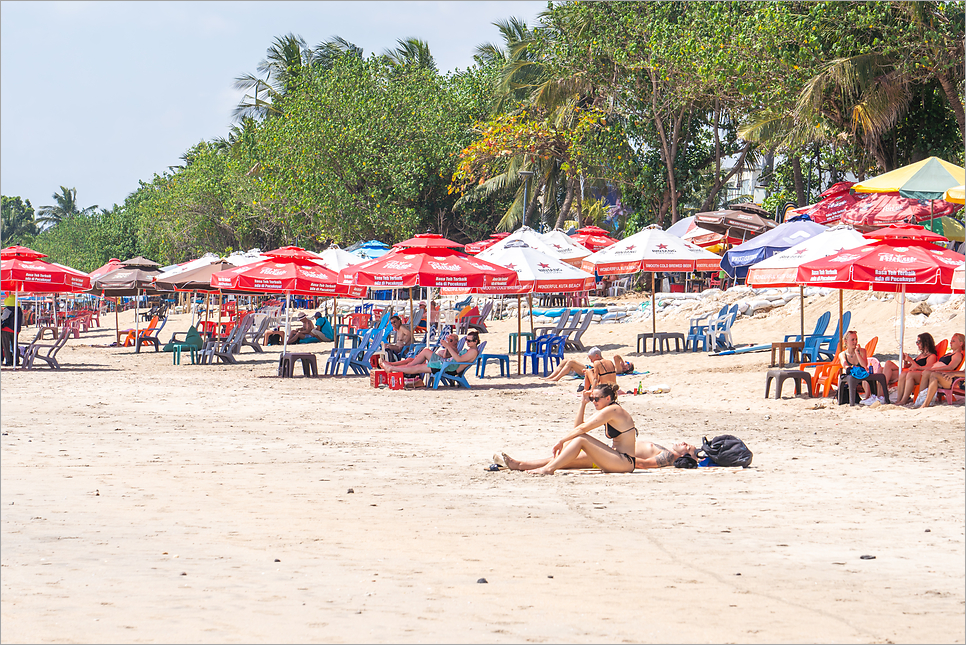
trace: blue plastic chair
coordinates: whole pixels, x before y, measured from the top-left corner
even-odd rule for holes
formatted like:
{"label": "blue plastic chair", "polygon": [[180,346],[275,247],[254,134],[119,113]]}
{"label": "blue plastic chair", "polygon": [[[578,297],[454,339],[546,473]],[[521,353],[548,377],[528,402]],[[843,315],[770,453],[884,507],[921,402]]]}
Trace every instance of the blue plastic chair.
{"label": "blue plastic chair", "polygon": [[804,342],[809,338],[815,336],[820,336],[824,335],[831,320],[831,311],[827,311],[818,318],[814,331],[803,338],[801,335],[785,335],[784,342]]}
{"label": "blue plastic chair", "polygon": [[[465,378],[474,366],[478,369],[480,360],[486,345],[486,340],[479,345],[477,359],[470,363],[463,363],[456,361],[445,361],[437,372],[433,376],[431,387],[436,390],[441,383],[449,385],[471,389],[470,385]],[[454,374],[445,372],[451,366],[459,366],[459,370]]]}
{"label": "blue plastic chair", "polygon": [[371,343],[373,334],[377,333],[377,329],[370,329],[365,331],[362,335],[358,337],[358,344],[354,343],[352,347],[343,347],[343,340],[351,336],[341,334],[337,337],[336,346],[333,347],[326,362],[324,374],[328,374],[337,375],[339,366],[343,366],[343,374],[347,374],[349,360],[353,353],[360,350],[365,351]]}
{"label": "blue plastic chair", "polygon": [[[839,327],[837,323],[835,329],[830,335],[814,336],[807,338],[802,353],[802,361],[806,363],[806,355],[809,361],[818,361],[820,356],[825,357],[825,361],[832,361],[835,357],[835,349],[838,345],[839,333]],[[843,315],[842,320],[842,330],[848,329],[851,319],[851,312],[846,311]]]}
{"label": "blue plastic chair", "polygon": [[550,335],[544,335],[527,342],[527,351],[523,354],[525,362],[529,358],[531,365],[531,373],[538,374],[538,361],[542,362],[542,375],[547,376],[552,369],[562,361],[566,339],[562,336]]}
{"label": "blue plastic chair", "polygon": [[698,341],[702,343],[702,351],[709,351],[709,347],[708,330],[710,321],[714,318],[721,317],[725,315],[728,309],[728,305],[724,305],[717,313],[710,313],[690,319],[689,324],[689,328],[686,336],[685,345],[686,348],[690,347],[692,352],[696,352],[698,348]]}

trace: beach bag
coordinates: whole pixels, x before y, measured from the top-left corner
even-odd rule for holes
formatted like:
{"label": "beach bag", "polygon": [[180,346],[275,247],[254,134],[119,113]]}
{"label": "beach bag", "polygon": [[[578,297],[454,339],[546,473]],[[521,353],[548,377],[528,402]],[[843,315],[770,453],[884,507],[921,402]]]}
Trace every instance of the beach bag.
{"label": "beach bag", "polygon": [[721,435],[713,438],[710,442],[704,436],[701,451],[718,466],[733,467],[748,467],[752,464],[753,454],[741,440],[732,435]]}
{"label": "beach bag", "polygon": [[847,374],[859,380],[867,378],[870,374],[868,370],[860,365],[853,365],[848,368]]}

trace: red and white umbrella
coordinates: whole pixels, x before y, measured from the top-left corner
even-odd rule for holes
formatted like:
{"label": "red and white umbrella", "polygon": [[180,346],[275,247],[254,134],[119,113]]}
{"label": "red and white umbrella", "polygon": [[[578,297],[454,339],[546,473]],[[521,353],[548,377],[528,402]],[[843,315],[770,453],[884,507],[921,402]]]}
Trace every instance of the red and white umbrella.
{"label": "red and white umbrella", "polygon": [[557,252],[557,257],[574,265],[579,267],[582,259],[593,253],[590,250],[559,229],[557,229],[543,234],[539,237]]}
{"label": "red and white umbrella", "polygon": [[466,288],[489,286],[510,286],[516,284],[516,273],[503,267],[472,257],[451,249],[438,247],[427,251],[405,248],[398,248],[378,258],[343,269],[339,274],[339,284],[344,285],[360,285],[368,287],[392,288],[423,287],[443,287]]}
{"label": "red and white umbrella", "polygon": [[872,230],[904,222],[923,222],[939,217],[953,215],[961,209],[961,205],[939,200],[921,200],[903,197],[896,193],[874,193],[857,200],[840,213],[842,223],[864,230]]}
{"label": "red and white umbrella", "polygon": [[551,257],[567,262],[575,266],[579,266],[582,259],[591,253],[579,250],[584,247],[566,245],[558,243],[551,243],[545,240],[543,236],[530,227],[522,226],[511,234],[489,247],[486,251],[499,251],[515,241],[521,241],[531,248]]}
{"label": "red and white umbrella", "polygon": [[953,270],[951,289],[954,293],[966,293],[966,263],[959,265],[959,267]]}
{"label": "red and white umbrella", "polygon": [[578,229],[575,234],[571,235],[572,239],[588,249],[592,252],[597,252],[618,242],[619,241],[609,236],[608,231],[596,226],[589,226]]}
{"label": "red and white umbrella", "polygon": [[19,257],[0,260],[0,281],[3,289],[19,292],[46,293],[77,293],[89,290],[91,282],[89,275],[76,269],[41,259],[25,259]]}
{"label": "red and white umbrella", "polygon": [[492,234],[489,238],[468,244],[464,246],[464,252],[470,255],[475,255],[492,246],[511,234],[508,232],[498,232]]}
{"label": "red and white umbrella", "polygon": [[932,241],[946,241],[943,237],[932,233],[921,226],[908,224],[888,227],[865,236],[877,240],[864,246],[854,248],[803,264],[799,267],[798,281],[807,284],[853,290],[868,290],[898,292],[900,296],[900,357],[902,354],[904,337],[905,297],[906,292],[933,293],[952,293],[953,272],[966,260],[963,255],[935,245]]}
{"label": "red and white umbrella", "polygon": [[594,288],[595,280],[593,275],[566,262],[543,253],[520,240],[514,240],[499,249],[491,248],[480,254],[478,258],[515,271],[518,278],[518,284],[513,286],[482,288],[475,292],[479,293],[500,294],[563,293],[586,291]]}
{"label": "red and white umbrella", "polygon": [[585,258],[582,262],[582,268],[586,271],[604,275],[632,274],[641,271],[717,271],[720,267],[720,257],[695,245],[670,234],[653,225]]}
{"label": "red and white umbrella", "polygon": [[817,224],[832,225],[839,221],[843,213],[861,201],[863,195],[857,195],[850,192],[850,188],[854,185],[854,182],[838,182],[822,193],[819,197],[819,201],[814,204],[798,208],[789,209],[785,213],[784,219],[786,222],[797,216],[806,215]]}

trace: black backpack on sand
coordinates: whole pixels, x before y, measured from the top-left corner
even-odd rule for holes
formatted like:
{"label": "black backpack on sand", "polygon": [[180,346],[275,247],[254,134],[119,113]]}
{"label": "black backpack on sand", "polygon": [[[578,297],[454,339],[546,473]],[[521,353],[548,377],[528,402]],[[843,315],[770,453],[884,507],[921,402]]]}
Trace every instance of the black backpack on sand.
{"label": "black backpack on sand", "polygon": [[753,454],[741,440],[732,435],[721,435],[713,438],[710,443],[704,436],[701,451],[718,466],[733,467],[748,467],[752,464]]}

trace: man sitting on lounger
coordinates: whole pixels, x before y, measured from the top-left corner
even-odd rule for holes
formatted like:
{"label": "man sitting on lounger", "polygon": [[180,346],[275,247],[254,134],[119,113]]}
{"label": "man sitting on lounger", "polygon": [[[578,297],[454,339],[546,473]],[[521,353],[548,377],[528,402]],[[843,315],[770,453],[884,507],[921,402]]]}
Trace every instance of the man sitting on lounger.
{"label": "man sitting on lounger", "polygon": [[388,343],[384,345],[384,349],[390,352],[389,356],[400,356],[412,345],[412,335],[411,331],[407,325],[403,325],[401,318],[397,315],[393,315],[390,319],[390,324],[394,331],[394,336],[393,343]]}
{"label": "man sitting on lounger", "polygon": [[441,340],[440,349],[444,349],[445,353],[441,355],[438,350],[435,352],[429,348],[425,348],[415,356],[401,361],[387,362],[380,358],[380,367],[385,370],[412,374],[427,373],[434,374],[439,371],[445,361],[454,361],[460,363],[465,363],[468,367],[458,366],[451,366],[447,368],[447,374],[459,374],[476,361],[480,342],[478,332],[470,331],[466,336],[466,345],[462,353],[457,350],[459,337],[451,333]]}
{"label": "man sitting on lounger", "polygon": [[585,378],[583,390],[590,391],[600,384],[609,383],[617,384],[617,375],[630,373],[634,371],[634,365],[623,360],[621,356],[615,355],[613,360],[606,359],[599,348],[594,347],[589,350],[587,355],[591,365],[585,365],[573,359],[562,362],[548,377],[541,377],[544,381],[559,382],[563,377],[572,372],[583,374]]}

